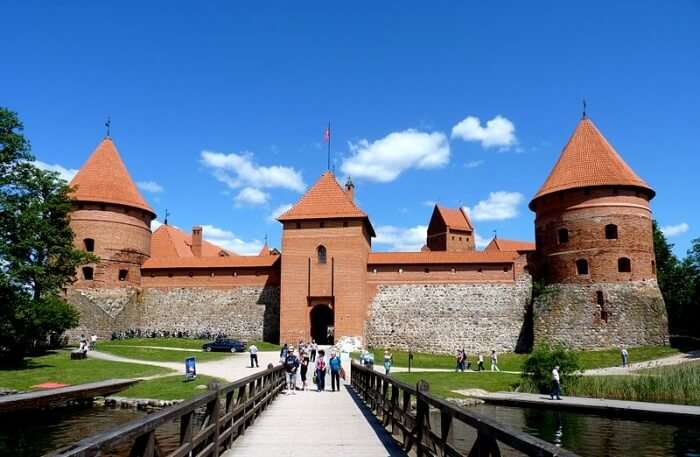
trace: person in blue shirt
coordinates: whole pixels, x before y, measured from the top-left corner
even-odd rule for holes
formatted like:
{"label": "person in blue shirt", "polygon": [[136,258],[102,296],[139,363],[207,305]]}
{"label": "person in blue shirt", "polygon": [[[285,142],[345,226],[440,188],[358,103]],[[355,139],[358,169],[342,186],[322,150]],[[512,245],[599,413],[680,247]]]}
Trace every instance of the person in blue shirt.
{"label": "person in blue shirt", "polygon": [[340,377],[341,363],[340,356],[334,352],[329,360],[329,364],[331,375],[332,391],[336,391],[336,385],[339,392],[340,390]]}

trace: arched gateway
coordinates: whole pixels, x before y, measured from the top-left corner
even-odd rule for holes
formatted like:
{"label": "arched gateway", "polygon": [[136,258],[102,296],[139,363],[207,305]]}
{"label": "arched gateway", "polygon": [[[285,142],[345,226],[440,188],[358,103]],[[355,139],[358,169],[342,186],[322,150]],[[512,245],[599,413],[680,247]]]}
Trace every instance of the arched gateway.
{"label": "arched gateway", "polygon": [[313,306],[310,311],[310,336],[319,344],[334,344],[334,310],[329,306],[324,304]]}

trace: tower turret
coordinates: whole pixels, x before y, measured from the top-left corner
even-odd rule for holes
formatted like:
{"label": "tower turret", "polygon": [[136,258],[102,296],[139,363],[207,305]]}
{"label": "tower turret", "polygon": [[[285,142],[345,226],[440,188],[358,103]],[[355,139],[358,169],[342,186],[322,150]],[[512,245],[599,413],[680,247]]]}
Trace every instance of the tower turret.
{"label": "tower turret", "polygon": [[602,347],[618,345],[664,344],[667,340],[667,320],[663,299],[657,285],[652,233],[652,215],[649,202],[655,195],[654,190],[629,167],[588,118],[583,116],[547,179],[528,206],[536,213],[537,275],[547,283],[547,291],[535,303],[535,338],[553,340],[580,347]]}
{"label": "tower turret", "polygon": [[74,242],[77,247],[93,253],[101,259],[99,263],[83,266],[77,275],[78,279],[74,287],[115,287],[140,284],[140,267],[150,255],[150,247],[151,235],[150,224],[155,215],[136,188],[111,138],[105,137],[79,171],[70,184],[75,190],[72,196],[75,208],[71,214],[71,226],[75,234]]}

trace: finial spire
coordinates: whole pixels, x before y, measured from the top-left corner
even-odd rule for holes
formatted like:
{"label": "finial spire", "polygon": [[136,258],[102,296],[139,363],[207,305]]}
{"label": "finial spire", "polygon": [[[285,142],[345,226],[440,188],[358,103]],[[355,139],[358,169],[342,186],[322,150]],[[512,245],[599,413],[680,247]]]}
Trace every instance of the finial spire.
{"label": "finial spire", "polygon": [[171,214],[166,207],[165,211],[164,224],[167,225],[168,225],[168,218]]}
{"label": "finial spire", "polygon": [[111,133],[111,116],[108,116],[106,122],[105,121],[106,133],[106,137],[109,138]]}
{"label": "finial spire", "polygon": [[582,99],[583,110],[582,115],[582,119],[586,119],[587,115],[586,110],[587,112],[587,104],[585,98]]}
{"label": "finial spire", "polygon": [[497,230],[493,230],[493,239],[497,239]]}
{"label": "finial spire", "polygon": [[264,243],[267,247],[268,241],[268,236],[266,232],[264,239],[265,241],[265,243]]}
{"label": "finial spire", "polygon": [[324,141],[326,141],[328,146],[327,155],[327,170],[331,172],[331,124],[329,120],[328,125],[329,126],[325,129],[324,134]]}

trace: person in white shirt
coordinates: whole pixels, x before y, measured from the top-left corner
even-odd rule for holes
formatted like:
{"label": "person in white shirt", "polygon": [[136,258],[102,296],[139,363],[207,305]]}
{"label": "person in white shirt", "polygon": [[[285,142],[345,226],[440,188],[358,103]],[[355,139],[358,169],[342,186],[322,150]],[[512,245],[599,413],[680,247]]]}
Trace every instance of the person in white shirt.
{"label": "person in white shirt", "polygon": [[498,359],[495,350],[492,350],[491,357],[491,371],[500,371],[497,364],[498,364]]}
{"label": "person in white shirt", "polygon": [[560,380],[559,367],[557,364],[552,371],[552,390],[550,394],[550,399],[554,399],[555,395],[557,400],[561,400],[560,393],[561,395]]}
{"label": "person in white shirt", "polygon": [[481,371],[484,370],[484,359],[483,354],[480,353],[478,357],[478,362],[477,371]]}
{"label": "person in white shirt", "polygon": [[97,335],[93,334],[90,338],[90,350],[94,350],[96,346],[97,339]]}
{"label": "person in white shirt", "polygon": [[629,355],[627,350],[623,347],[621,350],[622,363],[622,367],[625,368],[629,367],[628,366],[628,359]]}
{"label": "person in white shirt", "polygon": [[257,357],[258,348],[253,344],[249,346],[250,360],[251,366],[249,367],[253,368],[253,366],[258,367],[258,355]]}

